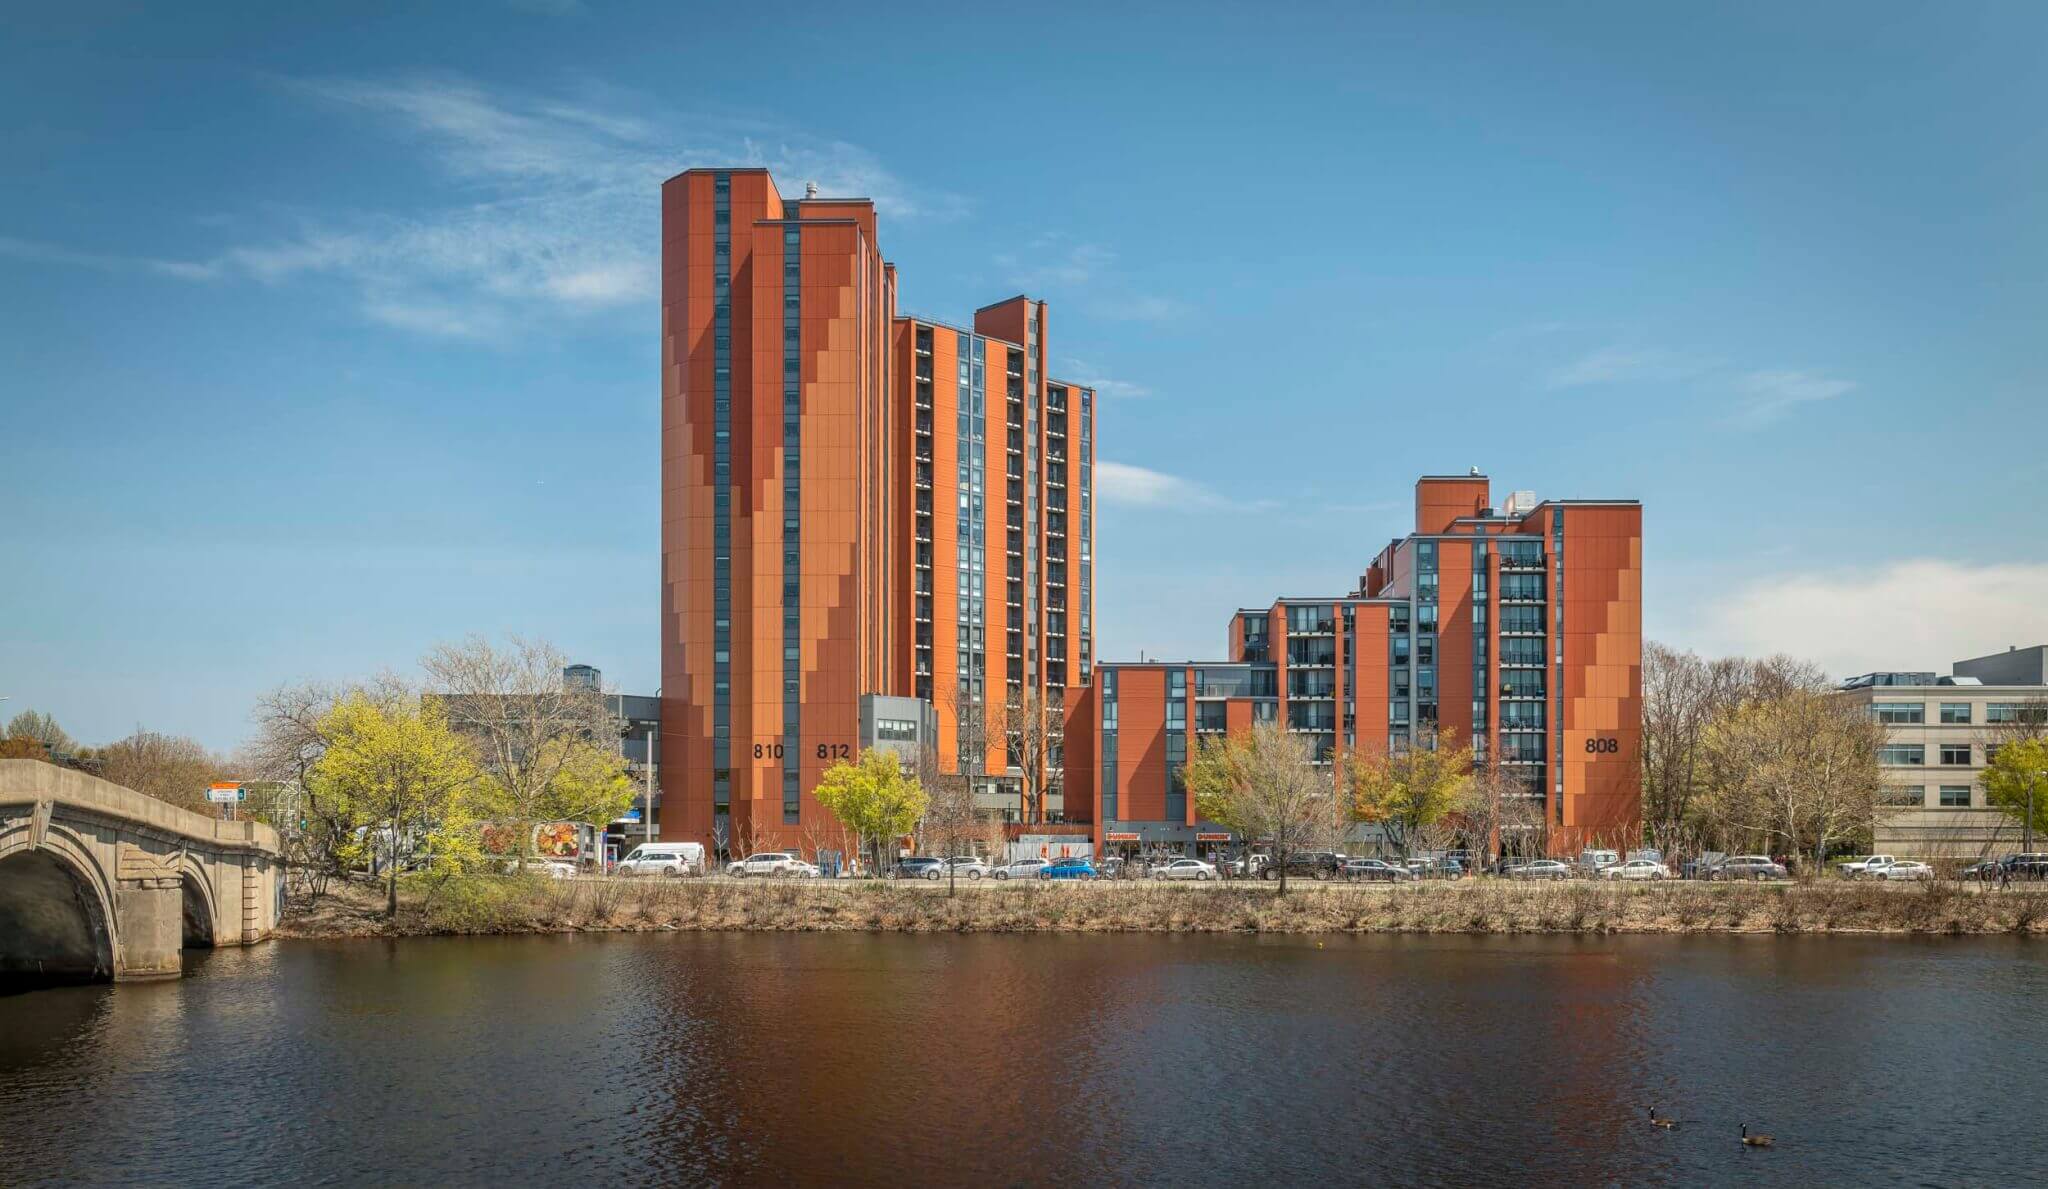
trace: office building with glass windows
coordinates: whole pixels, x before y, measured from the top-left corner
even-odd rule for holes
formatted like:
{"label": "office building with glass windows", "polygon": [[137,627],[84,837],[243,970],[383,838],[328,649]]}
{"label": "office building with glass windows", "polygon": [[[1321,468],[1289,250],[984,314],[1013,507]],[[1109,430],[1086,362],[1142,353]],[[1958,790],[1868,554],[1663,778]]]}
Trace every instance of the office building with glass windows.
{"label": "office building with glass windows", "polygon": [[1239,609],[1227,622],[1228,657],[1219,662],[1104,662],[1070,718],[1066,776],[1069,808],[1091,800],[1098,841],[1108,850],[1163,847],[1186,853],[1233,841],[1222,827],[1200,821],[1180,776],[1194,737],[1241,731],[1260,721],[1277,721],[1309,741],[1316,759],[1338,775],[1346,759],[1448,739],[1519,776],[1544,810],[1546,846],[1557,855],[1591,844],[1623,845],[1640,831],[1641,505],[1633,500],[1538,500],[1518,491],[1496,510],[1486,476],[1475,475],[1421,478],[1415,489],[1415,530],[1382,549],[1347,596],[1284,597],[1263,608]]}
{"label": "office building with glass windows", "polygon": [[[2022,821],[1988,803],[1981,774],[2004,741],[2048,734],[2048,645],[2037,645],[1955,662],[1946,677],[1931,671],[1878,671],[1847,679],[1841,689],[1887,728],[1879,754],[1880,788],[1873,830],[1873,851],[1916,859],[1956,859],[1994,857],[2020,849],[2023,837]],[[2041,794],[2048,799],[2048,779],[2042,780]]]}
{"label": "office building with glass windows", "polygon": [[881,256],[871,200],[783,196],[765,169],[697,169],[671,178],[662,189],[662,837],[716,846],[807,847],[824,825],[811,791],[825,768],[877,742],[864,731],[921,716],[862,714],[867,696],[923,698],[934,706],[944,769],[981,776],[986,798],[1022,820],[1058,814],[1059,806],[1017,804],[1018,778],[1002,745],[961,749],[962,722],[998,722],[1006,701],[1034,688],[1058,714],[1090,676],[1093,562],[1092,475],[1094,392],[1046,378],[1046,304],[1021,296],[976,311],[971,329],[897,315],[897,272]]}

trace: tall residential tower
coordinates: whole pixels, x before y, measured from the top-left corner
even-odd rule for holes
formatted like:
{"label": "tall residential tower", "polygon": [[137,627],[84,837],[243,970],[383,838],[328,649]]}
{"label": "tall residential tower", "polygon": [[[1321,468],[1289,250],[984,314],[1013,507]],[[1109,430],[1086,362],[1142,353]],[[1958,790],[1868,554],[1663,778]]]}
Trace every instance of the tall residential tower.
{"label": "tall residential tower", "polygon": [[[941,770],[983,775],[984,802],[1026,820],[1057,807],[1022,805],[1000,744],[960,766],[960,706],[980,706],[982,721],[1000,721],[1000,706],[1026,688],[1039,689],[1057,714],[1088,677],[1091,652],[1093,392],[1045,379],[1046,305],[1022,296],[977,311],[972,331],[896,315],[897,274],[880,254],[870,199],[784,198],[764,169],[696,169],[663,185],[662,416],[662,837],[717,846],[811,847],[830,832],[811,792],[824,769],[874,743],[903,744],[906,730],[939,753]],[[908,704],[921,697],[938,712],[934,739],[928,711]]]}

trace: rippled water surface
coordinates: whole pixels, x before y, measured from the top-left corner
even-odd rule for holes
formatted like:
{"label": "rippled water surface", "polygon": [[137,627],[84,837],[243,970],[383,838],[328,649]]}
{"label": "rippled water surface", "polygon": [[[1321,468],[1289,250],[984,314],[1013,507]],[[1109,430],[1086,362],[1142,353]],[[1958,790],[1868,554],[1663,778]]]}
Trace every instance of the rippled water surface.
{"label": "rippled water surface", "polygon": [[[2048,948],[2015,940],[1357,938],[663,935],[279,944],[189,957],[196,971],[177,983],[50,990],[0,999],[0,1183],[903,1183],[977,1184],[1354,1183],[2023,1184],[2048,1174],[2039,1104],[2048,1100]],[[1772,1151],[1746,1151],[1735,1138],[1742,1121],[1779,1137]],[[1674,1133],[1646,1125],[1651,1104],[1686,1123]]]}

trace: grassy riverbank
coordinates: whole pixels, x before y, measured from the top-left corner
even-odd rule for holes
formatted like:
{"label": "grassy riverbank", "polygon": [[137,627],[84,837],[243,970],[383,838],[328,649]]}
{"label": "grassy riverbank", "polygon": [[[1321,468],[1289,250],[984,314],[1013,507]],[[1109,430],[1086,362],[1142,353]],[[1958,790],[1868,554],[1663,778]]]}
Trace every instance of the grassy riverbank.
{"label": "grassy riverbank", "polygon": [[950,898],[942,884],[855,881],[571,880],[479,876],[405,887],[397,919],[384,919],[382,894],[350,884],[309,912],[288,915],[278,934],[287,937],[400,936],[608,931],[1181,932],[1287,933],[1354,932],[1477,933],[1825,933],[1947,935],[2048,932],[2048,889],[1824,882],[1786,885],[1565,883],[1533,885],[1484,880],[1399,886],[1297,884],[1282,898],[1272,884],[1171,885],[1147,882],[963,885]]}

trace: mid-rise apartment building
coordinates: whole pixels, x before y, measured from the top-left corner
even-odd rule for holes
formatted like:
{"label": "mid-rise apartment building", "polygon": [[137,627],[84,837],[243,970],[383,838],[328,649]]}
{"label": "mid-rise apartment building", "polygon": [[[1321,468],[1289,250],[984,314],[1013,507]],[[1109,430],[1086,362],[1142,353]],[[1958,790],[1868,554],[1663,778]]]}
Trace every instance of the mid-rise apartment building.
{"label": "mid-rise apartment building", "polygon": [[[1875,852],[1917,858],[1977,858],[2020,849],[2022,823],[1987,802],[1981,776],[2003,741],[2048,730],[2048,645],[2037,645],[1955,662],[1948,677],[1929,671],[1879,671],[1847,679],[1843,694],[1865,706],[1888,730],[1879,758],[1882,782],[1872,839]],[[2048,780],[2040,791],[2048,798]]]}
{"label": "mid-rise apartment building", "polygon": [[1215,662],[1103,663],[1070,720],[1066,775],[1070,813],[1086,784],[1099,842],[1110,848],[1139,845],[1188,850],[1231,840],[1226,829],[1200,821],[1180,775],[1195,738],[1274,720],[1306,738],[1336,779],[1347,757],[1382,755],[1441,735],[1520,776],[1543,810],[1551,852],[1568,853],[1595,841],[1614,846],[1633,840],[1640,828],[1641,596],[1641,506],[1633,500],[1537,500],[1519,492],[1496,510],[1485,475],[1422,478],[1415,487],[1415,530],[1384,548],[1348,595],[1280,598],[1266,607],[1239,609],[1227,621],[1228,657]]}
{"label": "mid-rise apartment building", "polygon": [[[882,258],[871,200],[784,195],[763,169],[696,169],[669,179],[662,191],[662,838],[803,848],[824,823],[811,791],[825,768],[874,744],[862,724],[927,722],[921,715],[862,713],[863,699],[921,697],[933,702],[944,771],[959,771],[959,705],[982,705],[985,720],[1019,690],[1036,689],[1057,709],[1088,676],[1091,656],[1093,392],[1046,378],[1046,304],[1021,296],[977,311],[972,330],[897,314],[897,271]],[[999,746],[967,761],[993,788],[991,803],[1018,782]],[[1013,804],[1025,819],[1049,807]]]}

